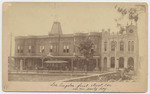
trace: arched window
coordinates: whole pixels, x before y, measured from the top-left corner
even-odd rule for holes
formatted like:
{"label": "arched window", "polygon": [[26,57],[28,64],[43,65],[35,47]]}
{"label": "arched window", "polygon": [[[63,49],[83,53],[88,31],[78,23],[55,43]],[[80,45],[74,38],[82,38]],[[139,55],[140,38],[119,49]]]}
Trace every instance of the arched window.
{"label": "arched window", "polygon": [[107,57],[104,57],[104,66],[103,64],[104,71],[107,71]]}
{"label": "arched window", "polygon": [[124,59],[125,58],[121,57],[119,59],[119,68],[124,68]]}
{"label": "arched window", "polygon": [[131,45],[130,41],[128,41],[128,51],[130,51],[130,45]]}
{"label": "arched window", "polygon": [[129,41],[128,44],[128,51],[134,51],[134,41]]}
{"label": "arched window", "polygon": [[120,43],[120,51],[124,51],[124,42],[122,40]]}
{"label": "arched window", "polygon": [[96,45],[92,45],[91,52],[94,52],[94,48],[96,48],[94,46]]}
{"label": "arched window", "polygon": [[115,51],[115,41],[112,41],[111,44],[111,51]]}
{"label": "arched window", "polygon": [[104,42],[104,51],[107,51],[107,42]]}
{"label": "arched window", "polygon": [[93,44],[91,50],[91,52],[96,52],[97,50],[97,45],[95,44]]}
{"label": "arched window", "polygon": [[111,57],[111,68],[115,68],[115,57]]}
{"label": "arched window", "polygon": [[132,46],[131,50],[134,51],[134,41],[132,41]]}
{"label": "arched window", "polygon": [[107,57],[104,57],[104,63],[107,63]]}
{"label": "arched window", "polygon": [[129,69],[134,70],[134,59],[131,57],[129,57],[128,60],[128,68],[131,68]]}

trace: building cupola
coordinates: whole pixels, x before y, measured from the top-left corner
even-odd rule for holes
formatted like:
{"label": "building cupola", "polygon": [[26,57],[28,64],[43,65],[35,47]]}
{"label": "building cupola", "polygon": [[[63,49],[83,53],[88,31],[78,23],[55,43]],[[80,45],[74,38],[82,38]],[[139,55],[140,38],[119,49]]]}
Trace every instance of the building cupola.
{"label": "building cupola", "polygon": [[60,22],[55,22],[57,21],[53,22],[53,23],[50,33],[49,31],[49,35],[54,35],[52,34],[59,35],[63,34],[62,31]]}

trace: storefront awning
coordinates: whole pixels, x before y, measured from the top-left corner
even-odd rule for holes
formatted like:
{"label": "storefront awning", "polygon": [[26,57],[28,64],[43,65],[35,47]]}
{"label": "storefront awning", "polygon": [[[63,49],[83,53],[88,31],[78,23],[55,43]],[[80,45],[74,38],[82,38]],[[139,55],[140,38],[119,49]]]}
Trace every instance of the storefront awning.
{"label": "storefront awning", "polygon": [[55,64],[68,63],[67,61],[46,61],[43,63]]}

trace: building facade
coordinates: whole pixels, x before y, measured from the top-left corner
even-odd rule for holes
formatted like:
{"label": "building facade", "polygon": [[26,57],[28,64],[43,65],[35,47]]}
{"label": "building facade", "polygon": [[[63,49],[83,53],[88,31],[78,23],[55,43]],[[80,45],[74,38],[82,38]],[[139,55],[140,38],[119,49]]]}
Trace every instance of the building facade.
{"label": "building facade", "polygon": [[[126,31],[120,34],[121,33],[111,33],[109,29],[107,30],[102,30],[102,32],[79,33],[71,34],[63,34],[60,22],[54,22],[51,30],[48,35],[38,36],[19,36],[15,37],[15,55],[14,57],[16,65],[20,70],[24,70],[28,68],[29,69],[34,69],[35,66],[41,67],[45,66],[42,64],[47,60],[51,61],[56,60],[56,61],[60,60],[69,61],[68,65],[62,65],[63,67],[68,66],[70,70],[73,70],[75,66],[73,65],[76,65],[75,58],[76,55],[80,57],[81,56],[82,57],[77,47],[80,41],[86,37],[89,37],[92,41],[94,45],[93,50],[95,51],[94,56],[94,70],[103,71],[109,71],[119,69],[127,68],[132,66],[133,69],[136,70],[138,66],[138,39],[137,30],[136,26],[131,24],[126,26]],[[56,65],[59,66],[59,64],[50,64],[50,68]]]}

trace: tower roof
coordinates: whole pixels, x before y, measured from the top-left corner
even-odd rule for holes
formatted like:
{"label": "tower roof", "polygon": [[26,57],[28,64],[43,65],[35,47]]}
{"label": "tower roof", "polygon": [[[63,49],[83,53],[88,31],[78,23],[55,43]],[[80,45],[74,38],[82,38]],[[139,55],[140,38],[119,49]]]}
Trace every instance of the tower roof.
{"label": "tower roof", "polygon": [[62,34],[62,31],[60,22],[54,22],[52,26],[51,31],[50,30],[49,35],[52,34]]}

